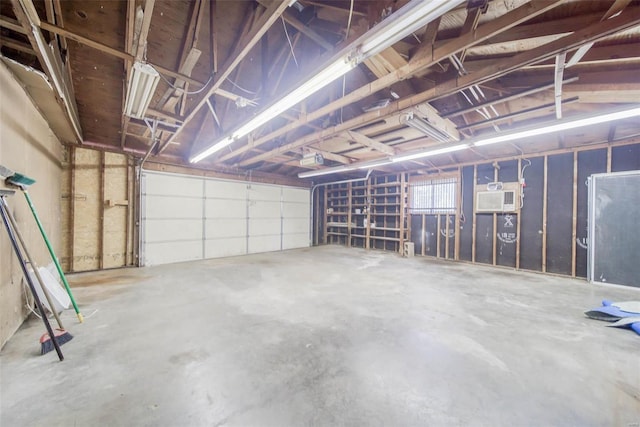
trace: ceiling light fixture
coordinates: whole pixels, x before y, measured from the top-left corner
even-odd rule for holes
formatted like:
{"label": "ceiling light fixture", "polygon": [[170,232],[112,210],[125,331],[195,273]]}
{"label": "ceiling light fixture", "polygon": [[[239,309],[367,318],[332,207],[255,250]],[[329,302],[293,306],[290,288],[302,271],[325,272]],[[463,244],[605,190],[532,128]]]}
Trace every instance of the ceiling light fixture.
{"label": "ceiling light fixture", "polygon": [[380,52],[405,37],[411,34],[465,1],[466,0],[411,0],[411,1],[363,35],[329,61],[327,66],[320,67],[320,71],[282,98],[266,108],[236,130],[216,142],[188,160],[192,163],[196,163],[224,148],[263,125],[345,74],[367,58]]}
{"label": "ceiling light fixture", "polygon": [[439,129],[426,120],[416,115],[412,111],[402,117],[401,121],[406,125],[415,129],[419,131],[437,141],[442,142],[449,142],[454,138],[450,135],[443,131]]}
{"label": "ceiling light fixture", "polygon": [[301,178],[307,178],[344,172],[355,170],[356,168],[355,166],[347,165],[342,165],[344,166],[339,166],[328,168],[304,172],[297,175]]}
{"label": "ceiling light fixture", "polygon": [[432,156],[454,152],[469,148],[471,144],[465,143],[461,143],[463,144],[458,144],[440,148],[431,150],[417,152],[398,155],[391,157],[391,161],[395,163],[418,159]]}
{"label": "ceiling light fixture", "polygon": [[564,130],[568,130],[580,127],[598,124],[631,117],[640,116],[640,106],[634,104],[634,107],[620,109],[603,114],[590,115],[579,118],[558,121],[545,124],[540,124],[530,128],[478,140],[472,144],[475,146],[482,146],[519,139],[547,134]]}
{"label": "ceiling light fixture", "polygon": [[350,165],[298,173],[298,178],[306,178],[343,172],[359,169],[370,169],[392,163],[396,163],[444,154],[462,150],[472,147],[479,147],[503,142],[512,141],[529,137],[543,135],[555,132],[603,123],[640,116],[640,105],[635,104],[631,107],[626,107],[610,111],[603,114],[594,114],[571,119],[567,119],[539,124],[534,127],[528,128],[473,141],[432,149],[397,155],[379,160],[356,163]]}
{"label": "ceiling light fixture", "polygon": [[144,119],[146,111],[153,96],[160,77],[159,73],[150,65],[142,62],[135,62],[132,68],[130,79],[127,89],[127,93],[124,112],[125,115],[133,118]]}

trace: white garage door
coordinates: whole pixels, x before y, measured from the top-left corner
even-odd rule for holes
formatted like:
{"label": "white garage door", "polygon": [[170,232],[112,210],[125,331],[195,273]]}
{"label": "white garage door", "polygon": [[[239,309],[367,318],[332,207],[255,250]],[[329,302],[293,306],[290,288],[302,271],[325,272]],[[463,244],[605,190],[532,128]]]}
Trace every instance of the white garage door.
{"label": "white garage door", "polygon": [[141,183],[141,258],[143,266],[289,249],[309,246],[309,189],[261,184],[143,171]]}

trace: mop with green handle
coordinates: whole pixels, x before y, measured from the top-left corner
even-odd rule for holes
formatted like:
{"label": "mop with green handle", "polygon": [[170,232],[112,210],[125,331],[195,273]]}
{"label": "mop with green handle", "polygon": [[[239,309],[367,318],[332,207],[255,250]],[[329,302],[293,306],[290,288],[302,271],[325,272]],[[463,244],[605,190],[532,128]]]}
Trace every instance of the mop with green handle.
{"label": "mop with green handle", "polygon": [[[18,173],[13,173],[5,179],[6,183],[16,186],[22,191],[30,208],[42,236],[60,277],[69,296],[80,323],[84,321],[83,315],[81,313],[74,298],[68,283],[57,258],[44,230],[28,192],[26,188],[36,182],[35,180]],[[9,169],[3,168],[5,172]]]}

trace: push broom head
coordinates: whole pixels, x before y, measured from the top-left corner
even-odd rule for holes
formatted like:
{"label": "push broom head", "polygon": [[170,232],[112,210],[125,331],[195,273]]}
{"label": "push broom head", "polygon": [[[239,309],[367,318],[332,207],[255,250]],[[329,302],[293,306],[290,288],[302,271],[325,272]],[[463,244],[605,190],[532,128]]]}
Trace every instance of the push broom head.
{"label": "push broom head", "polygon": [[5,182],[9,184],[14,185],[20,187],[27,187],[35,183],[35,180],[24,175],[18,173],[14,173],[14,174],[6,178]]}
{"label": "push broom head", "polygon": [[[41,346],[41,356],[55,349],[55,347],[51,338],[47,332],[41,336],[40,340]],[[54,336],[59,346],[61,346],[66,343],[70,341],[73,337],[70,333],[63,329],[54,329]]]}

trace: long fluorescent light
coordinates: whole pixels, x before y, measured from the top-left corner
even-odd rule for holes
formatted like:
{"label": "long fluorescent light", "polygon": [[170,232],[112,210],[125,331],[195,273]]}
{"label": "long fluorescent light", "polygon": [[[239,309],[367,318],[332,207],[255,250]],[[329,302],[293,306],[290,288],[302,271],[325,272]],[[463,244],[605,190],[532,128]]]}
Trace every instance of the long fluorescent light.
{"label": "long fluorescent light", "polygon": [[395,163],[400,162],[428,157],[462,150],[470,147],[470,144],[466,143],[462,143],[441,148],[398,155],[391,157],[391,161]]}
{"label": "long fluorescent light", "polygon": [[587,116],[577,119],[567,120],[559,122],[551,122],[547,124],[540,124],[532,128],[495,136],[478,140],[473,143],[474,146],[482,146],[519,139],[547,134],[560,131],[612,121],[627,118],[638,116],[640,115],[640,107],[637,105],[631,108],[626,108],[608,113],[592,115]]}
{"label": "long fluorescent light", "polygon": [[602,114],[595,114],[572,119],[539,124],[534,127],[520,130],[509,133],[448,146],[444,147],[396,155],[388,158],[356,163],[346,166],[341,166],[299,173],[298,178],[304,178],[325,175],[349,171],[356,169],[369,169],[388,164],[392,162],[395,163],[439,155],[462,150],[472,147],[477,147],[504,142],[566,130],[618,120],[640,116],[640,105],[636,104],[631,107],[627,107]]}
{"label": "long fluorescent light", "polygon": [[449,135],[443,131],[437,128],[426,120],[416,115],[412,112],[411,112],[403,116],[402,123],[413,128],[434,139],[440,142],[450,142],[453,138]]}
{"label": "long fluorescent light", "polygon": [[153,96],[160,78],[159,74],[151,65],[139,62],[135,62],[132,68],[129,84],[127,90],[127,95],[125,105],[124,114],[130,117],[140,119],[144,119],[146,111]]}
{"label": "long fluorescent light", "polygon": [[305,178],[325,175],[338,173],[343,172],[351,171],[357,169],[357,167],[349,165],[344,165],[342,166],[338,166],[329,168],[321,169],[300,173],[297,175],[301,178]]}
{"label": "long fluorescent light", "polygon": [[411,1],[359,38],[334,58],[315,75],[288,94],[268,107],[229,135],[218,140],[201,152],[189,159],[191,163],[196,163],[245,136],[345,74],[365,59],[376,54],[417,30],[465,1],[466,0],[411,0]]}

